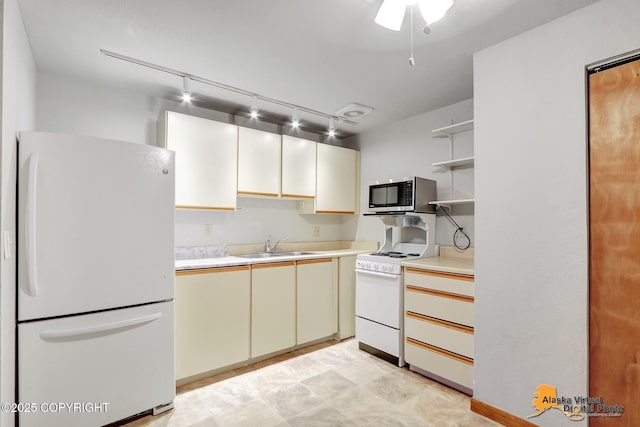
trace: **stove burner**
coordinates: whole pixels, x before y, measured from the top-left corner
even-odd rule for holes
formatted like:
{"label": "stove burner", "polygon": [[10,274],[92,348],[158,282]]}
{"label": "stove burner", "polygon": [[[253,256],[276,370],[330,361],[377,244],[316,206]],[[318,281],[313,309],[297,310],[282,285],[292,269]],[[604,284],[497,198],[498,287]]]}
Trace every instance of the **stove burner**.
{"label": "stove burner", "polygon": [[421,255],[417,253],[411,253],[407,254],[400,252],[394,251],[391,251],[387,252],[380,252],[372,253],[369,255],[376,256],[395,258],[399,258],[416,257]]}

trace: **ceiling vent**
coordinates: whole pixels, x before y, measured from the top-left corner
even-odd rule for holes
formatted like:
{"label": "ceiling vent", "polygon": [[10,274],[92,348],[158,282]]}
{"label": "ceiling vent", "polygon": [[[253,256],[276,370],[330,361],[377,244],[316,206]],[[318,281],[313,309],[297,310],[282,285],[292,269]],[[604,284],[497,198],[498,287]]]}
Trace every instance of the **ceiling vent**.
{"label": "ceiling vent", "polygon": [[351,103],[335,111],[335,115],[344,117],[353,120],[357,120],[368,115],[374,111],[375,108],[356,103]]}

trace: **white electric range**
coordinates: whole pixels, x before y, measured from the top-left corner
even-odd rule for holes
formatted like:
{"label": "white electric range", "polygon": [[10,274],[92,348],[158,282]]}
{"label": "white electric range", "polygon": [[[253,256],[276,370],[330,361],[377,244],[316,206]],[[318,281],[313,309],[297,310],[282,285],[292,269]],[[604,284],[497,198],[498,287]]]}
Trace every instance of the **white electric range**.
{"label": "white electric range", "polygon": [[[359,348],[400,366],[404,366],[404,327],[403,323],[404,308],[402,267],[400,262],[437,254],[435,242],[435,215],[421,215],[417,220],[407,216],[400,218],[383,217],[386,226],[384,243],[378,252],[358,255],[356,261],[356,295],[355,302],[356,324],[356,339],[359,344]],[[394,240],[404,238],[412,242],[397,242],[393,244]]]}

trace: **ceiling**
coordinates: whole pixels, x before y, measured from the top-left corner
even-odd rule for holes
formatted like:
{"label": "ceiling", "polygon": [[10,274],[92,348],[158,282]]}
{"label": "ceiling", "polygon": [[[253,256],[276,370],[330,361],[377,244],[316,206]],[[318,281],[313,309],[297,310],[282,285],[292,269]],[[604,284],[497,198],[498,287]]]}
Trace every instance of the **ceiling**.
{"label": "ceiling", "polygon": [[[457,0],[444,19],[432,25],[429,36],[422,31],[424,23],[419,13],[414,13],[414,66],[409,65],[410,25],[408,12],[401,31],[395,32],[376,25],[373,21],[382,0],[18,0],[38,71],[75,78],[177,100],[182,90],[182,78],[102,55],[100,48],[329,114],[352,102],[372,106],[375,110],[355,125],[337,122],[337,127],[342,136],[354,134],[467,99],[472,98],[472,53],[592,3],[597,0]],[[211,109],[247,111],[250,104],[248,97],[195,82],[191,87],[198,103]],[[275,115],[289,115],[292,111],[279,105],[260,102],[258,107]],[[301,112],[300,118],[309,124],[326,127],[329,120]]]}

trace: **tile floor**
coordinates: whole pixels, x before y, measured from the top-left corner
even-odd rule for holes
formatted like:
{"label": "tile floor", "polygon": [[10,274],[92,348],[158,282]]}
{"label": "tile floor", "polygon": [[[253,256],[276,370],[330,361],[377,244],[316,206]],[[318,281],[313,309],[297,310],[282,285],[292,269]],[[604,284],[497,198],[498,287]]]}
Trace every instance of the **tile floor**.
{"label": "tile floor", "polygon": [[403,368],[399,368],[358,349],[356,341],[352,339],[338,343],[333,341],[302,349],[249,366],[178,387],[174,410],[155,417],[149,415],[123,425],[127,427],[188,427],[251,427],[376,426],[455,427],[492,427],[501,425],[470,411],[470,397]]}

